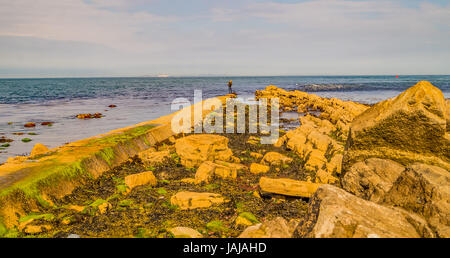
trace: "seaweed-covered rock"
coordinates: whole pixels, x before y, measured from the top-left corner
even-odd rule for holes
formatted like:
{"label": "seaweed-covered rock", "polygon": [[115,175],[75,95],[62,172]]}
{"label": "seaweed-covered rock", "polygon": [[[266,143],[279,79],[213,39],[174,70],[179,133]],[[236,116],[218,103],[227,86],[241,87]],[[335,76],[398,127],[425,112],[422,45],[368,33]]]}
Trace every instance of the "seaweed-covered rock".
{"label": "seaweed-covered rock", "polygon": [[165,160],[171,158],[170,153],[168,150],[160,151],[153,151],[155,150],[151,148],[149,149],[138,153],[138,157],[142,160],[145,165],[152,166],[158,164],[163,163]]}
{"label": "seaweed-covered rock", "polygon": [[378,103],[354,119],[351,125],[351,129],[347,144],[348,150],[345,163],[347,168],[357,161],[364,160],[370,157],[374,157],[391,159],[405,165],[411,164],[415,161],[440,166],[450,170],[450,140],[446,135],[446,105],[443,93],[429,82],[422,81],[394,98]]}
{"label": "seaweed-covered rock", "polygon": [[408,210],[422,215],[426,218],[430,225],[437,233],[439,237],[450,237],[450,172],[439,167],[417,163],[410,166],[401,174],[385,197],[385,202]]}
{"label": "seaweed-covered rock", "polygon": [[373,158],[353,164],[349,170],[341,180],[342,185],[345,190],[356,195],[357,196],[370,201],[378,202],[383,200],[385,194],[392,188],[393,184],[405,169],[406,168],[398,163],[391,160]]}
{"label": "seaweed-covered rock", "polygon": [[228,147],[228,138],[223,136],[206,134],[197,134],[177,139],[175,145],[177,154],[180,156],[182,164],[187,167],[197,167],[205,161],[212,161],[217,160],[228,161],[232,161],[232,151]]}
{"label": "seaweed-covered rock", "polygon": [[433,237],[434,235],[428,226],[425,220],[418,216],[399,209],[387,207],[368,201],[364,200],[341,189],[331,185],[322,185],[318,189],[310,201],[306,218],[299,224],[294,235],[296,237],[329,238],[356,238],[377,237],[388,238],[411,237],[415,238],[422,237]]}

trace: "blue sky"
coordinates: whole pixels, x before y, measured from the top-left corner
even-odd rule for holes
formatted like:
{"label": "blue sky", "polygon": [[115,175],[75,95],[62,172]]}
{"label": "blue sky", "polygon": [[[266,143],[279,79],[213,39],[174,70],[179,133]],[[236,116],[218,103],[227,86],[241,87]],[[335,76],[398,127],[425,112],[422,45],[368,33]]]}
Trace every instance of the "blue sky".
{"label": "blue sky", "polygon": [[450,1],[446,0],[273,0],[37,0],[0,0],[0,77],[116,76],[136,76],[166,74],[177,76],[218,75],[319,75],[352,74],[450,74]]}

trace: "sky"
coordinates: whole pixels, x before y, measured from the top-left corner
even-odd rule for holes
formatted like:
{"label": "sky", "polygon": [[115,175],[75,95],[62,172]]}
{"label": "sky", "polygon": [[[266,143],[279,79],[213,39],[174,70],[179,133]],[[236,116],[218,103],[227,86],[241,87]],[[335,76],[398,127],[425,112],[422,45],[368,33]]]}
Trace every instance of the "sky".
{"label": "sky", "polygon": [[0,77],[75,77],[98,76],[153,76],[161,74],[176,76],[252,75],[339,75],[450,74],[450,1],[446,0],[57,0],[0,0]]}

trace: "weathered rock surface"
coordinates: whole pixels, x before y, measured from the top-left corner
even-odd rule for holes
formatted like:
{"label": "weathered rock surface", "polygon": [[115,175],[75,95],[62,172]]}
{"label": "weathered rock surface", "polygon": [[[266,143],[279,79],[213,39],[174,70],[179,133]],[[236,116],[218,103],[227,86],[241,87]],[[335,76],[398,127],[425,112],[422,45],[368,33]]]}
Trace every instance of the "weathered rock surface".
{"label": "weathered rock surface", "polygon": [[220,194],[208,193],[189,192],[185,191],[186,192],[179,192],[171,197],[171,204],[176,205],[180,207],[180,209],[187,209],[206,208],[218,204],[225,202],[225,200]]}
{"label": "weathered rock surface", "polygon": [[275,152],[269,152],[265,154],[261,162],[263,164],[267,164],[275,166],[279,166],[284,164],[288,164],[292,162],[292,158],[290,158],[282,154]]}
{"label": "weathered rock surface", "polygon": [[176,140],[176,144],[175,145],[177,154],[180,156],[182,164],[187,167],[197,167],[205,161],[215,161],[213,160],[231,161],[233,160],[232,155],[232,151],[228,147],[228,138],[223,136],[206,134],[197,134],[181,138]]}
{"label": "weathered rock surface", "polygon": [[176,238],[201,238],[203,237],[201,233],[200,234],[197,230],[187,227],[174,227],[169,230],[174,236]]}
{"label": "weathered rock surface", "polygon": [[385,202],[408,210],[422,215],[426,218],[431,227],[436,231],[439,237],[450,237],[450,172],[439,167],[422,164],[413,164],[406,169],[399,177],[385,197]]}
{"label": "weathered rock surface", "polygon": [[345,190],[357,196],[370,201],[379,202],[383,200],[385,194],[391,190],[393,184],[405,169],[406,168],[398,163],[391,160],[371,158],[364,161],[358,162],[352,165],[341,180],[342,185]]}
{"label": "weathered rock surface", "polygon": [[158,164],[163,163],[165,160],[170,158],[170,153],[168,150],[162,151],[155,151],[155,150],[151,148],[147,150],[139,153],[138,156],[143,162],[145,164],[149,166],[152,166]]}
{"label": "weathered rock surface", "polygon": [[239,235],[239,238],[291,238],[296,227],[298,222],[294,220],[287,222],[284,218],[280,217],[276,217],[276,218],[270,221],[265,222],[254,225],[247,228]]}
{"label": "weathered rock surface", "polygon": [[311,197],[320,185],[320,184],[284,178],[276,179],[265,177],[261,177],[259,183],[261,191],[265,192],[278,194],[283,195],[301,197],[307,197],[307,198]]}
{"label": "weathered rock surface", "polygon": [[450,139],[446,138],[446,105],[444,97],[441,91],[428,82],[422,81],[394,98],[378,103],[354,119],[351,125],[351,130],[348,141],[348,150],[345,163],[347,168],[357,161],[364,160],[370,157],[386,158],[407,165],[415,161],[428,164],[440,166],[450,170]]}
{"label": "weathered rock surface", "polygon": [[125,177],[125,183],[128,188],[129,191],[133,189],[135,187],[148,184],[153,186],[157,184],[157,180],[152,171],[148,171],[146,172],[139,173],[137,174],[133,174]]}
{"label": "weathered rock surface", "polygon": [[232,180],[237,178],[237,172],[241,170],[247,171],[249,169],[244,165],[236,163],[230,163],[222,161],[218,161],[214,162],[210,161],[204,161],[199,167],[196,172],[195,177],[195,183],[199,184],[204,182],[208,183],[215,177],[225,179]]}
{"label": "weathered rock surface", "polygon": [[414,214],[399,209],[386,207],[369,201],[364,200],[332,185],[321,185],[316,192],[310,201],[307,215],[304,221],[301,221],[294,235],[296,237],[331,238],[356,238],[377,237],[386,238],[411,237],[415,238],[422,237],[430,237],[434,236],[424,219]]}

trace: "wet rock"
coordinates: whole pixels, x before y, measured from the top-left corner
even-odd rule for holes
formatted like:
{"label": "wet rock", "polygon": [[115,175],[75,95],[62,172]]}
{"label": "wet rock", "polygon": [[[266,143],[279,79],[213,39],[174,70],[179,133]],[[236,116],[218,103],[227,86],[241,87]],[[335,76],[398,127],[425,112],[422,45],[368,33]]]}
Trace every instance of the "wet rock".
{"label": "wet rock", "polygon": [[320,185],[320,184],[284,178],[274,179],[266,177],[261,177],[259,183],[261,191],[265,192],[278,194],[283,195],[299,197],[307,197],[307,198],[311,197]]}
{"label": "wet rock", "polygon": [[187,227],[174,227],[169,230],[174,236],[176,238],[201,238],[203,237],[201,233],[200,234],[197,230]]}
{"label": "wet rock", "polygon": [[13,142],[13,140],[11,139],[6,138],[5,136],[1,136],[0,139],[0,143],[6,143]]}
{"label": "wet rock", "polygon": [[254,174],[258,174],[267,173],[270,169],[270,167],[268,166],[256,163],[252,163],[250,166],[250,172]]}
{"label": "wet rock", "polygon": [[46,146],[40,143],[37,143],[33,148],[31,152],[30,157],[35,157],[35,156],[44,154],[48,152],[49,150]]}
{"label": "wet rock", "polygon": [[29,123],[24,124],[24,127],[31,128],[29,127],[34,127],[37,125],[33,122],[29,122]]}
{"label": "wet rock", "polygon": [[423,237],[433,237],[434,235],[428,226],[425,220],[414,214],[399,209],[387,207],[357,197],[341,189],[331,185],[321,185],[316,192],[310,201],[306,217],[298,226],[294,235],[296,237],[331,238],[363,238],[370,237],[393,238],[410,237],[414,238]]}
{"label": "wet rock", "polygon": [[189,167],[197,167],[205,161],[212,161],[217,160],[228,161],[232,161],[232,151],[228,147],[228,138],[223,136],[206,134],[197,134],[177,139],[175,145],[177,154],[180,156],[182,165]]}
{"label": "wet rock", "polygon": [[448,171],[439,167],[417,163],[410,166],[405,170],[401,174],[395,182],[385,197],[385,202],[389,204],[394,205],[419,214],[425,217],[430,225],[437,233],[439,237],[450,238],[450,175]]}
{"label": "wet rock", "polygon": [[171,205],[177,205],[181,210],[188,209],[205,208],[225,202],[225,199],[219,194],[212,193],[208,193],[190,192],[185,191],[183,192],[179,192],[171,197]]}
{"label": "wet rock", "polygon": [[148,149],[148,150],[138,153],[138,156],[146,166],[153,166],[165,162],[166,160],[171,158],[170,152],[168,150],[162,151],[156,151],[155,152],[153,148]]}
{"label": "wet rock", "polygon": [[244,230],[239,236],[239,238],[291,238],[296,227],[298,223],[294,220],[287,222],[284,218],[280,217],[276,217],[275,219],[262,223],[257,224],[249,227]]}
{"label": "wet rock", "polygon": [[276,166],[279,166],[284,164],[288,164],[292,162],[292,159],[282,154],[275,152],[269,152],[265,154],[261,162],[263,164],[268,164]]}
{"label": "wet rock", "polygon": [[125,177],[125,183],[128,188],[128,191],[132,190],[135,187],[148,184],[154,186],[158,183],[152,171],[146,171],[148,172],[144,172],[136,174],[129,175]]}
{"label": "wet rock", "polygon": [[86,114],[80,114],[76,115],[76,118],[81,119],[88,119],[99,118],[103,117],[103,114],[99,113],[93,113],[95,114],[88,113]]}
{"label": "wet rock", "polygon": [[405,169],[406,168],[398,163],[391,160],[371,158],[364,161],[355,163],[345,174],[342,180],[341,179],[342,186],[345,190],[357,196],[370,201],[379,202],[383,200],[385,194],[390,191],[394,183]]}
{"label": "wet rock", "polygon": [[346,169],[356,162],[372,157],[385,158],[393,160],[405,165],[417,162],[440,166],[450,171],[450,139],[446,137],[446,106],[443,93],[429,82],[422,81],[394,98],[378,103],[354,119],[351,125],[351,132],[347,143],[349,148],[344,161]]}

